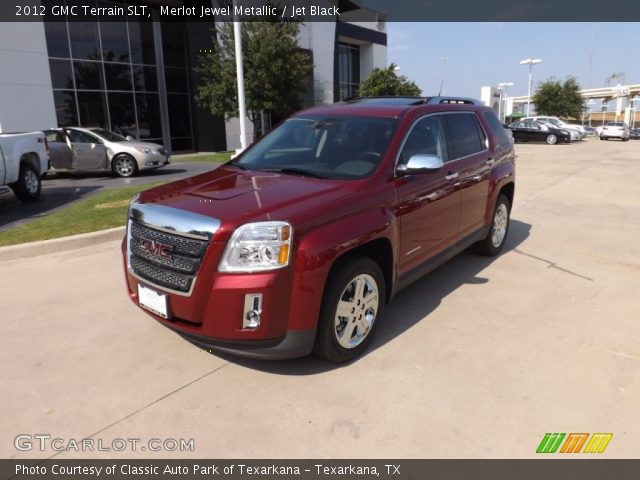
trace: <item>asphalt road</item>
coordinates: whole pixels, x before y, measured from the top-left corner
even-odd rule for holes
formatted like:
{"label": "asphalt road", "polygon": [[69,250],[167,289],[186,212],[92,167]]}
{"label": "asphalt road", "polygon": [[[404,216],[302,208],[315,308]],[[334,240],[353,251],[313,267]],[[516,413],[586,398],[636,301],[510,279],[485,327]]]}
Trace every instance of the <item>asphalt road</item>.
{"label": "asphalt road", "polygon": [[19,452],[13,446],[17,434],[45,433],[67,440],[89,437],[109,445],[116,438],[194,439],[194,452],[62,452],[59,457],[321,458],[499,458],[532,457],[545,432],[612,432],[614,436],[602,458],[637,458],[640,441],[640,330],[637,317],[640,311],[640,142],[587,142],[571,145],[518,145],[518,176],[512,226],[505,253],[493,260],[464,253],[400,294],[386,310],[373,349],[350,365],[335,367],[313,358],[268,363],[204,353],[146,316],[130,302],[125,291],[118,241],[83,249],[0,263],[0,412],[0,458],[39,457],[55,455],[52,450]]}
{"label": "asphalt road", "polygon": [[198,174],[215,168],[218,164],[190,162],[188,163],[174,163],[159,169],[141,172],[138,176],[130,178],[123,178],[117,177],[107,172],[92,172],[61,174],[51,174],[44,179],[42,193],[40,199],[34,203],[26,204],[19,202],[12,192],[0,193],[0,230],[7,229],[47,214],[76,201],[87,197],[103,189],[123,187],[152,182],[166,182],[173,181]]}

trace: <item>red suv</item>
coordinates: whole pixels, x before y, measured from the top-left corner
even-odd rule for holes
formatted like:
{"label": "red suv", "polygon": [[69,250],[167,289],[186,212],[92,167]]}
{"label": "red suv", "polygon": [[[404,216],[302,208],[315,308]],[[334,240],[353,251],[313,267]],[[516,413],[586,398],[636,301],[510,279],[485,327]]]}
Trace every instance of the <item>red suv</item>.
{"label": "red suv", "polygon": [[504,246],[514,194],[515,169],[513,144],[492,110],[470,99],[434,97],[429,98],[365,98],[331,106],[313,108],[294,115],[233,160],[208,173],[147,190],[132,200],[123,250],[129,297],[157,320],[199,346],[256,358],[290,358],[314,353],[331,361],[345,363],[365,350],[382,320],[383,307],[399,291],[474,243],[483,254],[496,255]]}

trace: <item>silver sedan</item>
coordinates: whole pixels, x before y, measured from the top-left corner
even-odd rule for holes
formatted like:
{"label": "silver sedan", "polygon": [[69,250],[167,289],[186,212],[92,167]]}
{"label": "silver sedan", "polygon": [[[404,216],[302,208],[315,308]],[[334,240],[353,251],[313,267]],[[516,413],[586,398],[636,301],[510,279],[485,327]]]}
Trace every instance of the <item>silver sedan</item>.
{"label": "silver sedan", "polygon": [[170,163],[170,155],[162,145],[129,139],[103,128],[89,128],[68,127],[44,131],[49,146],[50,160],[50,171],[68,171],[111,170],[120,177],[131,177],[140,171],[162,167]]}

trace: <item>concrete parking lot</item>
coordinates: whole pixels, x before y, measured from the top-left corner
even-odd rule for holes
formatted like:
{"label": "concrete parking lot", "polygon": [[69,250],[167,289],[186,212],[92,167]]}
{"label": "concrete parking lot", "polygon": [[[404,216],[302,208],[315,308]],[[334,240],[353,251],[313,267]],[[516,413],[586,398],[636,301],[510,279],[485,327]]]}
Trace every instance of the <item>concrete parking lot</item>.
{"label": "concrete parking lot", "polygon": [[45,433],[65,439],[100,438],[108,445],[115,438],[159,438],[194,439],[194,452],[64,452],[59,457],[317,458],[493,458],[532,457],[545,432],[612,432],[614,436],[602,458],[637,458],[640,441],[640,242],[640,143],[588,141],[570,145],[518,145],[516,198],[507,250],[498,258],[488,259],[466,252],[400,294],[387,309],[373,349],[351,365],[336,367],[312,358],[269,363],[204,353],[149,318],[131,304],[126,296],[118,241],[29,259],[0,262],[0,411],[0,458],[49,457],[57,452],[16,451],[13,440],[17,434]]}

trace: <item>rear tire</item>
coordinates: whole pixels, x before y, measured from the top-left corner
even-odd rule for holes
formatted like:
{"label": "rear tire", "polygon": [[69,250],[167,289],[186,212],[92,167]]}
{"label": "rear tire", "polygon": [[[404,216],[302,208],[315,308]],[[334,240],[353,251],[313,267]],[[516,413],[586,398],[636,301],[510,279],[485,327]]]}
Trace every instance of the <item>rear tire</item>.
{"label": "rear tire", "polygon": [[123,178],[127,178],[132,177],[136,175],[138,171],[138,166],[137,162],[131,155],[125,154],[121,154],[113,158],[112,163],[112,170],[114,174],[118,176]]}
{"label": "rear tire", "polygon": [[41,179],[35,167],[28,163],[22,163],[20,167],[19,177],[18,181],[10,185],[18,199],[23,202],[28,203],[36,201],[39,197],[41,193]]}
{"label": "rear tire", "polygon": [[478,253],[487,256],[496,256],[502,251],[508,232],[510,220],[510,210],[511,206],[507,196],[500,194],[497,200],[490,227],[486,237],[475,245]]}
{"label": "rear tire", "polygon": [[361,354],[367,347],[376,332],[383,309],[385,298],[385,286],[383,274],[378,264],[369,257],[352,256],[341,260],[339,265],[333,270],[327,281],[320,313],[315,345],[313,351],[315,355],[334,363],[344,363],[352,360]]}

